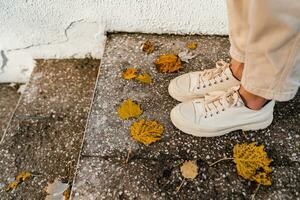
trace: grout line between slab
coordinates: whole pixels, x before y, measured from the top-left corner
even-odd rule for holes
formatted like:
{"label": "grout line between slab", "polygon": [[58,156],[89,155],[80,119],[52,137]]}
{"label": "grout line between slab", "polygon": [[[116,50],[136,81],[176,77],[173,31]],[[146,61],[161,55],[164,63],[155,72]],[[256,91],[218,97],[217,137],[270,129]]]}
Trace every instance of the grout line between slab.
{"label": "grout line between slab", "polygon": [[[90,116],[92,111],[93,104],[95,97],[96,92],[99,78],[101,72],[102,59],[100,59],[100,64],[98,68],[98,71],[94,88],[93,93],[91,100],[90,106],[85,127],[84,133],[82,137],[82,142],[80,147],[80,151],[79,152],[78,157],[75,168],[74,176],[72,182],[72,187],[70,195],[70,199],[72,200],[74,196],[74,192],[73,187],[75,184],[76,179],[78,171],[79,163],[80,165],[80,160],[82,156],[81,155],[83,149],[84,143],[86,136],[87,128],[89,124],[90,120]],[[104,46],[104,50],[107,43],[107,35],[106,37],[106,41]],[[104,53],[103,54],[104,56]]]}
{"label": "grout line between slab", "polygon": [[27,83],[26,83],[24,92],[22,93],[21,94],[16,105],[14,110],[11,115],[9,121],[8,121],[4,132],[2,137],[0,141],[0,145],[3,144],[5,136],[6,136],[8,129],[10,126],[12,120],[15,115],[16,111],[19,106],[21,100],[25,94],[26,90],[28,86],[28,84],[30,81],[32,77],[31,76],[33,75],[33,71],[32,70],[30,77],[30,78]]}

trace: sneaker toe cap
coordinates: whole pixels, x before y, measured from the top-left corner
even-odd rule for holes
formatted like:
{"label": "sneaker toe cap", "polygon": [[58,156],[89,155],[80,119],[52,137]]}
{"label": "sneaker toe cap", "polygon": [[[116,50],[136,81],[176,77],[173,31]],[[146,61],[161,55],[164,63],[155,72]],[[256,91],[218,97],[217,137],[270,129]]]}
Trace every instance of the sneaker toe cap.
{"label": "sneaker toe cap", "polygon": [[190,94],[190,79],[188,75],[186,74],[181,76],[180,76],[172,80],[169,85],[169,92],[172,97],[180,101],[182,101],[184,97],[189,96]]}
{"label": "sneaker toe cap", "polygon": [[178,77],[174,79],[173,83],[175,87],[176,87],[178,91],[186,93],[189,93],[190,87],[190,78],[188,74],[184,74],[184,75]]}
{"label": "sneaker toe cap", "polygon": [[194,124],[196,118],[196,114],[194,106],[191,100],[187,102],[181,103],[174,108],[171,113],[171,117],[174,122],[175,119],[175,123],[176,123],[182,124],[188,126]]}

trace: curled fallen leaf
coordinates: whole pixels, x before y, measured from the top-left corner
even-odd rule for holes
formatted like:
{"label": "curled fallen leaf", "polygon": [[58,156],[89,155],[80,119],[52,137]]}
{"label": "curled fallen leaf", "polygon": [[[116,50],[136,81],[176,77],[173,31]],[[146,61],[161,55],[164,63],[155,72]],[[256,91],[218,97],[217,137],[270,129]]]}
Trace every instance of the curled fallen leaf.
{"label": "curled fallen leaf", "polygon": [[271,180],[268,176],[268,174],[272,172],[272,170],[269,166],[272,161],[272,160],[267,157],[267,153],[264,150],[264,145],[256,146],[255,142],[248,144],[237,144],[234,146],[233,153],[234,162],[236,163],[237,170],[238,174],[247,180],[254,181],[258,182],[260,184],[267,185],[271,185]]}
{"label": "curled fallen leaf", "polygon": [[143,51],[149,54],[154,52],[155,48],[154,44],[148,40],[147,41],[143,43],[142,48]]}
{"label": "curled fallen leaf", "polygon": [[137,77],[136,72],[138,71],[134,68],[127,68],[124,72],[123,70],[122,77],[127,80],[133,79]]}
{"label": "curled fallen leaf", "polygon": [[164,129],[163,125],[162,125],[155,121],[151,120],[148,120],[142,119],[138,121],[137,121],[132,124],[130,129],[131,131],[131,137],[135,140],[144,144],[145,145],[149,145],[160,140]]}
{"label": "curled fallen leaf", "polygon": [[54,182],[48,184],[44,189],[47,194],[48,194],[45,199],[46,200],[51,200],[58,199],[69,200],[70,197],[71,187],[68,183],[64,183],[60,180],[59,179],[55,179]]}
{"label": "curled fallen leaf", "polygon": [[197,177],[198,173],[198,167],[196,161],[192,160],[190,161],[185,161],[180,168],[182,176],[185,178],[189,179],[193,179]]}
{"label": "curled fallen leaf", "polygon": [[164,55],[160,55],[154,62],[154,63],[156,66],[158,71],[164,73],[170,73],[175,72],[181,69],[182,68],[182,64],[181,60],[177,55],[173,54],[162,54]]}
{"label": "curled fallen leaf", "polygon": [[134,103],[131,99],[127,99],[120,105],[117,111],[120,118],[124,120],[131,118],[138,117],[143,113],[143,111],[138,104]]}
{"label": "curled fallen leaf", "polygon": [[152,79],[150,75],[147,73],[143,73],[139,75],[136,77],[136,81],[137,80],[143,83],[147,84],[151,84],[152,83]]}
{"label": "curled fallen leaf", "polygon": [[10,191],[11,190],[16,189],[19,184],[29,179],[29,178],[33,175],[29,172],[24,171],[22,172],[16,176],[15,181],[12,182],[8,184],[7,188],[6,186],[6,191]]}
{"label": "curled fallen leaf", "polygon": [[6,188],[6,192],[16,189],[19,184],[20,183],[16,181],[12,181],[14,182],[9,183],[7,187]]}
{"label": "curled fallen leaf", "polygon": [[197,43],[193,41],[188,43],[187,44],[187,48],[191,49],[192,50],[196,49],[198,45],[197,44]]}
{"label": "curled fallen leaf", "polygon": [[191,51],[190,53],[187,49],[186,51],[180,52],[178,55],[181,60],[182,61],[188,63],[189,63],[189,60],[192,59],[198,55],[194,55]]}
{"label": "curled fallen leaf", "polygon": [[24,171],[22,172],[18,175],[16,177],[16,181],[19,182],[23,182],[30,178],[30,177],[33,175],[29,172]]}
{"label": "curled fallen leaf", "polygon": [[69,187],[63,192],[64,200],[69,200],[70,198],[71,191],[71,187],[69,184]]}

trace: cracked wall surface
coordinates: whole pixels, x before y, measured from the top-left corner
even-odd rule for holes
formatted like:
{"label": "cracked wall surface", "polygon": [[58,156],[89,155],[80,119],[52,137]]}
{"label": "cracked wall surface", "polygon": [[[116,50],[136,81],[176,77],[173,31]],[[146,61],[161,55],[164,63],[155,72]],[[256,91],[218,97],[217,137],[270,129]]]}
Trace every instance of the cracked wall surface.
{"label": "cracked wall surface", "polygon": [[8,49],[2,48],[1,55],[0,82],[20,82],[22,83],[27,82],[35,64],[35,58],[44,58],[48,59],[55,58],[83,58],[87,57],[100,58],[103,52],[105,39],[104,29],[96,22],[92,22],[84,20],[77,20],[71,22],[64,30],[63,38],[44,43],[36,43],[21,47]]}
{"label": "cracked wall surface", "polygon": [[1,54],[0,59],[0,82],[26,82],[34,65],[34,58],[80,58],[89,57],[100,58],[104,49],[105,35],[105,31],[145,32],[150,33],[200,34],[227,34],[227,22],[225,1],[189,0],[191,1],[169,0],[154,0],[150,1],[132,0],[124,0],[120,1],[116,0],[75,0],[71,1],[59,0],[48,1],[38,0],[0,0],[0,50]]}

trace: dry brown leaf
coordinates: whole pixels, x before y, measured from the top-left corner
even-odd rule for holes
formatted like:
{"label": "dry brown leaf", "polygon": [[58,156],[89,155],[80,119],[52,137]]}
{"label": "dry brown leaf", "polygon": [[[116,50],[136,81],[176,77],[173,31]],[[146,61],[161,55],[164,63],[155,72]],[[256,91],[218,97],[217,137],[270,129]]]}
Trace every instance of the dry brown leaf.
{"label": "dry brown leaf", "polygon": [[187,48],[188,48],[192,50],[196,49],[197,47],[197,43],[193,41],[188,43],[187,44]]}
{"label": "dry brown leaf", "polygon": [[70,186],[63,192],[64,200],[69,200],[70,198],[71,190],[71,186]]}
{"label": "dry brown leaf", "polygon": [[143,83],[147,84],[151,84],[152,83],[152,79],[150,75],[147,73],[143,73],[139,75],[136,77],[136,81],[137,80]]}
{"label": "dry brown leaf", "polygon": [[148,145],[158,141],[160,140],[164,129],[163,125],[162,125],[155,121],[151,120],[148,120],[142,119],[138,121],[133,123],[131,126],[131,137],[135,140],[144,144],[144,145]]}
{"label": "dry brown leaf", "polygon": [[124,72],[123,70],[122,77],[127,80],[133,79],[137,77],[136,72],[138,71],[134,68],[127,68]]}
{"label": "dry brown leaf", "polygon": [[134,103],[131,99],[127,99],[121,104],[117,111],[118,111],[119,117],[124,120],[131,118],[138,117],[143,113],[143,111],[138,104]]}
{"label": "dry brown leaf", "polygon": [[198,174],[198,167],[196,161],[192,160],[194,161],[185,161],[180,168],[182,176],[185,178],[190,179],[195,179]]}
{"label": "dry brown leaf", "polygon": [[272,172],[272,170],[269,166],[272,161],[272,160],[267,157],[267,153],[264,150],[264,145],[256,146],[255,142],[248,144],[237,144],[234,146],[233,153],[234,162],[236,163],[237,170],[238,174],[247,180],[254,181],[264,185],[271,185],[271,180],[268,176],[268,174]]}
{"label": "dry brown leaf", "polygon": [[164,55],[160,55],[154,62],[154,63],[156,66],[158,71],[164,73],[170,73],[175,72],[181,69],[182,67],[182,63],[180,59],[177,55],[173,54],[162,54]]}
{"label": "dry brown leaf", "polygon": [[22,172],[16,176],[15,181],[12,182],[8,184],[7,188],[6,186],[6,191],[9,191],[17,188],[18,185],[23,182],[30,178],[33,175],[29,172],[24,171]]}
{"label": "dry brown leaf", "polygon": [[145,42],[142,46],[142,50],[145,52],[149,54],[154,52],[155,48],[154,44],[148,40],[148,41]]}

